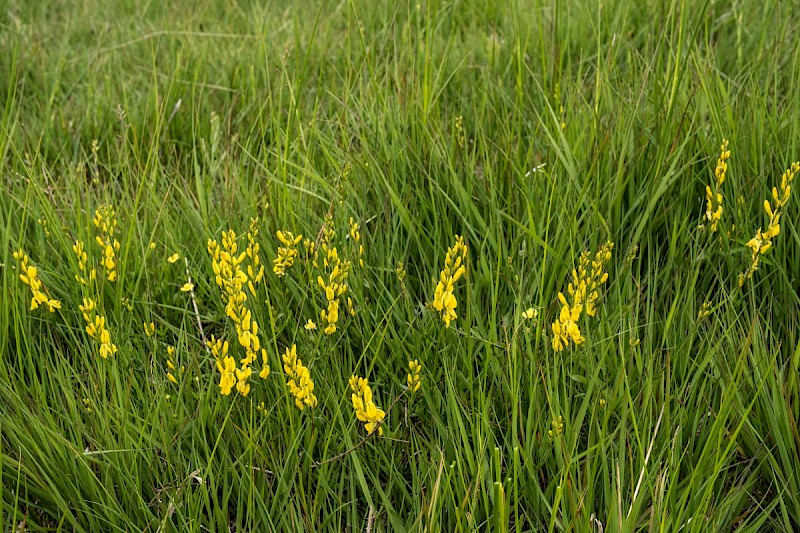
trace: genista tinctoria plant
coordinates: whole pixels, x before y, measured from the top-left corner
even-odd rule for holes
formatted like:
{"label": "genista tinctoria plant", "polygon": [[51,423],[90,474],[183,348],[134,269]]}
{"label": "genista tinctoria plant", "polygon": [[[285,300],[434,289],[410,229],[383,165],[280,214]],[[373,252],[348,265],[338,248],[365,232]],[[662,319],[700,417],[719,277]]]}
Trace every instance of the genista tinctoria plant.
{"label": "genista tinctoria plant", "polygon": [[434,292],[433,308],[440,316],[446,327],[449,328],[451,321],[458,317],[456,310],[458,303],[454,293],[455,284],[465,272],[468,249],[461,236],[455,235],[455,244],[447,249],[444,268],[440,273],[439,279]]}
{"label": "genista tinctoria plant", "polygon": [[552,342],[553,349],[557,352],[562,350],[572,342],[577,345],[583,343],[585,339],[580,330],[578,323],[583,313],[590,317],[594,317],[596,312],[596,304],[601,286],[607,282],[608,274],[605,270],[606,265],[611,258],[613,243],[608,241],[597,251],[592,260],[589,251],[584,251],[579,258],[578,269],[573,269],[567,291],[569,299],[559,292],[558,297],[561,307],[558,319],[551,326],[553,335]]}
{"label": "genista tinctoria plant", "polygon": [[237,391],[245,397],[250,391],[249,380],[252,374],[251,366],[261,353],[262,362],[259,377],[266,378],[270,372],[266,350],[262,348],[258,333],[259,329],[258,324],[246,304],[248,298],[244,288],[251,280],[242,268],[242,264],[248,256],[246,252],[238,253],[235,231],[230,230],[222,233],[222,247],[215,240],[209,239],[207,247],[212,263],[216,283],[221,290],[221,298],[225,306],[226,315],[235,326],[238,343],[245,352],[237,369],[232,358],[227,355],[227,342],[220,346],[216,340],[209,341],[209,347],[214,354],[218,368],[221,374],[220,388],[222,394],[229,394],[231,390],[231,375],[235,374]]}
{"label": "genista tinctoria plant", "polygon": [[752,277],[753,273],[758,269],[761,256],[767,253],[773,247],[773,239],[780,234],[780,218],[784,208],[790,198],[791,192],[791,185],[796,175],[800,170],[800,162],[795,162],[781,175],[780,188],[772,187],[772,202],[768,199],[764,200],[764,211],[769,218],[766,230],[758,229],[754,237],[745,244],[752,251],[748,268],[738,276],[739,286],[743,285],[746,280]]}

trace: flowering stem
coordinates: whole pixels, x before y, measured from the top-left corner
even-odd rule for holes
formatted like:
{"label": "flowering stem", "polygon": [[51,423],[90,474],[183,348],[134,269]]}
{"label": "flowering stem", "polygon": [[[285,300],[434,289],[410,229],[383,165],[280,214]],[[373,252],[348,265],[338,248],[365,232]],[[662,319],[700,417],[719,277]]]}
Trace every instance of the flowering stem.
{"label": "flowering stem", "polygon": [[[378,421],[372,431],[365,436],[362,440],[345,451],[335,456],[321,462],[315,462],[310,466],[313,468],[317,468],[340,459],[350,454],[365,444],[373,435],[377,433],[382,424],[386,421],[389,416],[384,416],[384,418]],[[388,415],[397,402],[410,390],[407,388],[396,397],[385,411],[386,415]]]}

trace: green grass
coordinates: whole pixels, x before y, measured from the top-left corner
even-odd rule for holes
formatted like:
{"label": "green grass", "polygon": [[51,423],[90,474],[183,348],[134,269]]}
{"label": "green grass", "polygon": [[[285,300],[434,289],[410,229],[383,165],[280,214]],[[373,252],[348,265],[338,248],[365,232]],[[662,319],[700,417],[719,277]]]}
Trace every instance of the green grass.
{"label": "green grass", "polygon": [[[792,197],[781,218],[781,232],[751,280],[740,289],[736,278],[749,264],[748,239],[768,222],[761,205],[785,168],[800,157],[800,16],[792,1],[431,1],[421,3],[240,1],[112,2],[11,0],[0,11],[0,277],[0,475],[3,529],[26,531],[422,530],[431,531],[794,531],[800,528],[800,351],[798,198]],[[205,243],[230,227],[243,236],[256,214],[267,275],[251,305],[273,372],[246,395],[219,395],[219,375],[197,329],[236,341],[215,282]],[[332,212],[342,253],[354,257],[354,243],[345,237],[350,216],[360,222],[366,264],[347,279],[357,310],[331,337],[302,328],[324,303],[311,266],[299,260],[283,279],[270,272],[280,229],[316,238],[326,213]],[[71,244],[81,238],[96,263],[94,210],[113,203],[119,216],[119,280],[92,288],[119,352],[101,360],[78,308],[87,291],[73,280],[78,268]],[[549,329],[580,253],[608,240],[616,243],[597,317],[580,323],[587,342],[556,354]],[[458,317],[447,330],[428,306],[454,234],[463,234],[470,248],[467,275],[457,283]],[[367,435],[351,408],[348,380],[353,373],[369,378],[378,405],[388,410],[383,432],[337,459]],[[285,386],[279,355],[293,342],[314,380],[318,407],[299,412]],[[717,234],[699,228],[721,141],[728,138],[732,155],[723,189],[725,212]],[[24,248],[61,311],[32,310],[12,253]],[[404,395],[408,359],[419,359],[424,368],[421,392]],[[165,261],[174,251],[187,259],[199,315],[185,292],[186,267]],[[166,380],[166,345],[176,346],[177,385]],[[156,323],[156,339],[144,336],[142,322]],[[547,438],[557,417],[563,417],[563,433]],[[536,321],[521,319],[528,306],[540,310]],[[710,316],[697,318],[704,301],[713,303]],[[408,273],[403,283],[394,272],[399,261]],[[463,146],[455,121],[463,116]]]}

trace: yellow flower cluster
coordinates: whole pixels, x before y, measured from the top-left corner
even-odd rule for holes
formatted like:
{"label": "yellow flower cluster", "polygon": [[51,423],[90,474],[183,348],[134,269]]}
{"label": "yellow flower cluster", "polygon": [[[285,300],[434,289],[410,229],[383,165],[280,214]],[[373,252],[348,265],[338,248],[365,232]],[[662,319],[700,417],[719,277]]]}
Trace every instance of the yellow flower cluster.
{"label": "yellow flower cluster", "polygon": [[43,286],[41,281],[38,277],[38,271],[36,267],[30,264],[28,256],[21,249],[13,253],[13,257],[18,263],[19,273],[19,278],[23,284],[28,286],[32,295],[30,309],[34,310],[43,304],[47,306],[49,312],[54,313],[56,309],[61,309],[61,304],[59,300],[49,298],[43,291]]}
{"label": "yellow flower cluster", "polygon": [[294,236],[291,232],[278,230],[276,234],[282,246],[278,247],[277,257],[273,262],[273,272],[280,277],[284,276],[286,272],[293,264],[298,255],[297,246],[303,238],[302,235]]}
{"label": "yellow flower cluster", "polygon": [[378,436],[383,434],[381,425],[386,413],[374,404],[371,389],[366,378],[361,378],[355,375],[350,378],[349,383],[352,393],[352,404],[358,420],[365,423],[365,428],[368,433],[372,433],[377,427]]}
{"label": "yellow flower cluster", "polygon": [[257,226],[258,222],[258,216],[250,219],[250,224],[247,236],[248,244],[245,252],[249,261],[247,268],[247,272],[249,280],[248,285],[251,295],[255,296],[256,292],[255,287],[262,282],[264,275],[264,267],[261,262],[260,253],[260,245],[256,240],[258,236],[259,230]]}
{"label": "yellow flower cluster", "polygon": [[318,249],[315,241],[307,238],[303,240],[304,251],[305,255],[304,260],[311,263],[314,268],[318,268],[317,258],[318,260]]}
{"label": "yellow flower cluster", "polygon": [[551,327],[553,335],[552,342],[553,349],[558,352],[568,346],[570,341],[578,345],[585,340],[579,329],[578,322],[583,312],[590,317],[595,316],[596,312],[595,304],[599,296],[599,288],[608,280],[608,274],[605,270],[605,265],[611,258],[613,243],[608,241],[596,252],[593,259],[588,251],[584,251],[579,258],[578,269],[573,269],[568,287],[569,302],[562,292],[557,293],[561,308],[558,320],[552,323]]}
{"label": "yellow flower cluster", "polygon": [[96,210],[93,222],[99,233],[96,237],[96,241],[102,250],[103,256],[102,262],[105,272],[107,280],[113,282],[117,279],[117,270],[116,253],[120,248],[120,242],[115,238],[115,234],[117,227],[117,222],[115,210],[112,205],[102,205]]}
{"label": "yellow flower cluster", "polygon": [[407,377],[407,384],[408,388],[412,393],[416,393],[420,389],[421,385],[421,366],[417,359],[408,361],[409,374],[408,372]]}
{"label": "yellow flower cluster", "polygon": [[353,242],[358,245],[359,267],[363,268],[364,266],[363,256],[364,250],[363,244],[361,244],[360,226],[351,216],[349,222],[349,235]]}
{"label": "yellow flower cluster", "polygon": [[564,423],[563,416],[559,416],[551,421],[551,428],[548,432],[548,440],[552,442],[554,440],[562,434],[564,427]]}
{"label": "yellow flower cluster", "polygon": [[211,340],[207,341],[207,345],[215,358],[217,368],[221,375],[219,386],[222,395],[229,395],[233,387],[238,382],[235,376],[236,370],[236,363],[234,358],[228,355],[228,342],[221,339],[217,339],[212,335]]}
{"label": "yellow flower cluster", "polygon": [[308,368],[303,365],[301,360],[297,356],[296,345],[292,344],[291,348],[287,348],[285,353],[282,358],[284,365],[284,369],[287,379],[287,386],[295,399],[295,405],[302,411],[305,407],[314,408],[317,404],[317,399],[313,393],[314,387]]}
{"label": "yellow flower cluster", "polygon": [[[330,247],[323,241],[322,248],[324,255],[323,263],[327,277],[327,281],[320,275],[317,279],[318,284],[325,294],[326,308],[322,309],[320,314],[322,321],[325,326],[324,330],[325,334],[330,335],[336,331],[339,318],[339,300],[347,291],[346,279],[349,274],[351,263],[346,260],[341,260],[336,247]],[[352,302],[348,297],[349,309],[352,310]]]}
{"label": "yellow flower cluster", "polygon": [[772,241],[780,232],[780,219],[783,208],[789,200],[791,192],[791,185],[796,175],[800,170],[800,162],[794,162],[783,174],[781,178],[780,189],[773,187],[772,192],[773,204],[768,200],[764,200],[764,209],[769,219],[767,229],[763,232],[760,227],[753,238],[745,244],[751,251],[751,259],[750,264],[746,271],[740,274],[738,279],[740,287],[758,268],[761,255],[765,254],[772,246]]}
{"label": "yellow flower cluster", "polygon": [[83,242],[79,240],[76,240],[72,248],[78,261],[79,274],[74,275],[76,280],[83,285],[88,285],[89,281],[94,281],[96,277],[96,273],[95,268],[87,269],[88,256]]}
{"label": "yellow flower cluster", "polygon": [[710,186],[706,185],[706,211],[705,216],[709,223],[709,229],[711,233],[716,231],[723,212],[723,198],[721,192],[721,188],[726,176],[727,166],[727,160],[730,156],[730,150],[728,150],[729,141],[725,138],[720,148],[720,153],[715,170],[715,174],[714,191]]}
{"label": "yellow flower cluster", "polygon": [[250,391],[249,379],[252,373],[250,366],[256,359],[260,350],[262,358],[262,370],[259,375],[262,379],[267,377],[269,373],[266,350],[262,349],[258,335],[258,323],[252,316],[251,312],[246,306],[247,296],[243,289],[248,280],[247,274],[242,270],[241,265],[246,257],[245,251],[237,255],[238,249],[235,232],[231,230],[222,233],[222,247],[215,240],[209,239],[207,247],[208,252],[212,259],[212,265],[215,276],[215,280],[222,293],[222,299],[226,306],[226,314],[235,325],[238,342],[245,350],[245,356],[240,360],[241,368],[236,370],[237,380],[237,391],[245,397]]}
{"label": "yellow flower cluster", "polygon": [[155,326],[154,322],[143,322],[143,330],[145,334],[148,338],[152,338],[155,333]]}
{"label": "yellow flower cluster", "polygon": [[456,234],[455,239],[455,244],[447,250],[444,269],[441,271],[439,280],[435,290],[433,305],[434,309],[441,314],[441,317],[446,327],[449,327],[451,321],[457,317],[455,310],[457,306],[457,301],[453,293],[455,282],[464,274],[468,250],[463,238]]}
{"label": "yellow flower cluster", "polygon": [[96,305],[93,299],[83,298],[83,304],[79,308],[87,325],[85,329],[88,335],[100,345],[99,350],[100,356],[105,359],[117,353],[117,346],[111,342],[109,330],[105,327],[105,317],[96,313]]}
{"label": "yellow flower cluster", "polygon": [[167,373],[167,379],[171,382],[176,384],[179,382],[176,378],[173,373],[176,369],[175,365],[172,359],[173,359],[175,352],[175,348],[172,346],[168,346],[167,349],[168,358],[167,359],[167,366],[169,370]]}

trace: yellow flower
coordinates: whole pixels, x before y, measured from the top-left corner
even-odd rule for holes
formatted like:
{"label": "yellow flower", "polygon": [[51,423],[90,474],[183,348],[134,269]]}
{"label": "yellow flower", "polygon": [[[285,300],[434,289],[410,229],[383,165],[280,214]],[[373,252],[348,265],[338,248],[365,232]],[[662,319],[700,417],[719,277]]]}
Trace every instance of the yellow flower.
{"label": "yellow flower", "polygon": [[103,258],[101,262],[105,270],[107,280],[113,282],[117,279],[117,272],[116,253],[120,248],[120,242],[114,238],[117,227],[117,222],[115,210],[112,205],[102,205],[97,208],[93,222],[99,233],[96,237],[96,241],[103,253]]}
{"label": "yellow flower", "polygon": [[167,375],[168,380],[173,383],[177,384],[178,382],[174,375],[170,372],[168,372]]}
{"label": "yellow flower", "polygon": [[421,366],[416,359],[408,362],[409,373],[407,375],[407,385],[412,393],[416,393],[420,389],[421,385],[421,379],[420,375],[421,371]]}
{"label": "yellow flower", "polygon": [[173,264],[179,260],[180,259],[180,255],[178,253],[174,253],[167,258],[168,263]]}
{"label": "yellow flower", "polygon": [[221,375],[219,384],[221,395],[229,395],[233,387],[236,383],[236,379],[234,376],[236,369],[236,363],[233,357],[228,356],[223,359],[225,360],[216,359],[216,365]]}
{"label": "yellow flower", "polygon": [[193,283],[189,282],[187,282],[182,286],[180,290],[183,292],[191,292],[194,288],[194,287]]}
{"label": "yellow flower", "polygon": [[557,352],[568,346],[571,339],[576,345],[583,343],[584,339],[577,324],[583,308],[579,305],[570,308],[563,294],[559,293],[558,297],[562,305],[561,311],[558,320],[552,324],[551,328],[553,333],[552,345],[554,350]]}
{"label": "yellow flower", "polygon": [[270,368],[268,363],[268,359],[266,350],[262,349],[261,351],[262,359],[262,369],[259,373],[259,377],[262,379],[266,379],[270,373]]}
{"label": "yellow flower", "polygon": [[151,337],[154,335],[155,331],[155,324],[152,322],[146,323],[148,322],[144,322],[143,325],[144,332],[147,337]]}
{"label": "yellow flower", "polygon": [[768,200],[764,201],[763,208],[769,218],[767,229],[763,232],[760,227],[753,238],[745,244],[751,251],[750,263],[747,269],[739,275],[739,286],[743,285],[745,280],[750,278],[758,268],[760,261],[760,257],[770,250],[773,245],[772,240],[780,234],[780,218],[784,207],[790,198],[791,186],[796,174],[800,171],[800,162],[795,162],[781,175],[780,190],[773,186],[772,193],[773,204]]}
{"label": "yellow flower", "polygon": [[236,369],[235,372],[237,380],[236,386],[239,393],[243,396],[247,396],[250,390],[250,385],[248,381],[253,371],[248,367],[245,366],[241,369]]}
{"label": "yellow flower", "polygon": [[730,156],[730,152],[728,149],[728,139],[723,141],[720,149],[720,153],[715,170],[715,174],[714,191],[710,186],[706,186],[706,211],[705,216],[709,223],[709,230],[712,234],[717,230],[718,224],[721,219],[723,212],[723,198],[721,192],[721,187],[725,180],[727,169],[727,160]]}
{"label": "yellow flower", "polygon": [[42,305],[46,305],[50,313],[54,313],[56,309],[61,309],[61,301],[50,298],[42,291],[43,285],[38,276],[38,271],[36,267],[29,264],[29,257],[21,250],[13,253],[13,257],[17,260],[20,273],[19,278],[21,282],[29,287],[31,294],[30,310],[34,310]]}
{"label": "yellow flower", "polygon": [[385,412],[377,407],[373,401],[372,391],[366,379],[353,375],[348,382],[352,392],[351,398],[352,404],[358,420],[365,423],[365,429],[370,434],[377,429],[378,436],[383,434],[382,422],[385,417]]}
{"label": "yellow flower", "polygon": [[277,257],[273,262],[273,271],[277,276],[282,277],[293,264],[295,259],[298,255],[297,246],[303,238],[302,235],[294,236],[291,232],[285,231],[277,231],[276,235],[283,246],[279,247],[277,253]]}
{"label": "yellow flower", "polygon": [[95,313],[96,305],[93,299],[83,298],[83,304],[79,308],[87,325],[85,329],[88,335],[99,344],[99,353],[102,358],[106,358],[117,353],[117,346],[111,342],[109,331],[105,328],[105,317]]}
{"label": "yellow flower", "polygon": [[455,283],[465,272],[465,265],[468,251],[462,237],[455,235],[455,244],[447,250],[444,268],[440,274],[439,280],[436,286],[432,306],[439,314],[446,327],[450,326],[451,321],[458,317],[455,311],[458,304],[453,292]]}
{"label": "yellow flower", "polygon": [[305,407],[314,408],[317,404],[317,398],[313,393],[314,385],[307,367],[303,366],[302,362],[297,356],[296,349],[296,345],[292,344],[291,348],[287,348],[282,358],[284,365],[284,370],[287,380],[286,384],[290,392],[294,397],[296,406],[302,411]]}
{"label": "yellow flower", "polygon": [[256,291],[255,287],[262,282],[264,274],[264,267],[261,263],[260,252],[260,244],[256,241],[259,231],[258,226],[258,216],[250,219],[250,224],[247,236],[248,244],[245,253],[249,260],[247,268],[247,274],[249,278],[248,285],[251,294],[255,295]]}
{"label": "yellow flower", "polygon": [[534,309],[535,308],[530,307],[522,313],[523,318],[526,319],[531,320],[535,319],[538,315],[538,310]]}
{"label": "yellow flower", "polygon": [[306,330],[315,330],[317,329],[317,325],[313,320],[309,319],[308,320],[304,327],[305,327]]}

